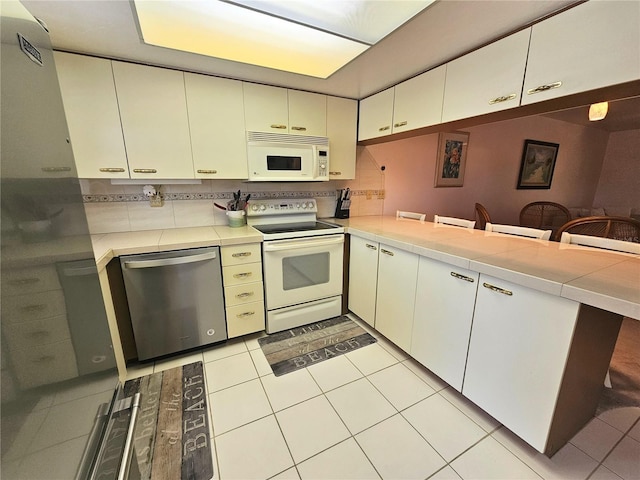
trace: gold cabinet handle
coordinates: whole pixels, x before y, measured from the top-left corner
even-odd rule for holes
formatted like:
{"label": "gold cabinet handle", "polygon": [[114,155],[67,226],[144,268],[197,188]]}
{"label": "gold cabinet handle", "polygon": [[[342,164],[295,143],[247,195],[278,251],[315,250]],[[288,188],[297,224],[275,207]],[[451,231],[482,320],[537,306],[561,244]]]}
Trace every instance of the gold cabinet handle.
{"label": "gold cabinet handle", "polygon": [[252,274],[252,272],[245,272],[243,273],[238,273],[233,275],[235,279],[236,278],[246,278],[251,276]]}
{"label": "gold cabinet handle", "polygon": [[395,128],[407,125],[408,122],[407,121],[404,121],[396,123],[394,125]]}
{"label": "gold cabinet handle", "polygon": [[487,102],[491,105],[498,103],[500,103],[511,100],[516,98],[517,95],[514,93],[508,95],[497,97]]}
{"label": "gold cabinet handle", "polygon": [[390,126],[383,126],[385,127],[381,127],[380,126],[379,131],[385,131],[390,129]]}
{"label": "gold cabinet handle", "polygon": [[61,172],[66,172],[71,171],[71,167],[43,167],[40,169],[44,172],[50,173]]}
{"label": "gold cabinet handle", "polygon": [[244,318],[255,315],[255,311],[250,311],[246,312],[239,314],[236,315],[237,318]]}
{"label": "gold cabinet handle", "polygon": [[114,168],[108,167],[110,168],[100,168],[99,170],[100,172],[109,173],[116,173],[125,172],[125,169],[123,168]]}
{"label": "gold cabinet handle", "polygon": [[241,299],[250,297],[254,295],[254,292],[244,292],[242,293],[234,295],[237,297],[235,298]]}
{"label": "gold cabinet handle", "polygon": [[343,174],[339,171],[331,171],[330,170],[329,175],[340,175]]}
{"label": "gold cabinet handle", "polygon": [[532,89],[529,89],[527,92],[529,95],[546,91],[552,89],[560,87],[562,84],[561,80],[553,83],[542,85],[541,85]]}
{"label": "gold cabinet handle", "polygon": [[292,125],[291,130],[301,131],[305,131],[307,130],[306,127],[303,127],[293,126]]}
{"label": "gold cabinet handle", "polygon": [[155,169],[134,169],[133,172],[138,173],[148,174],[153,173],[157,173],[157,170]]}
{"label": "gold cabinet handle", "polygon": [[276,129],[287,129],[287,125],[279,124],[271,124],[270,127]]}
{"label": "gold cabinet handle", "polygon": [[42,330],[37,330],[39,331],[34,331],[29,333],[28,336],[34,338],[42,338],[47,337],[51,335],[51,333],[50,331]]}
{"label": "gold cabinet handle", "polygon": [[23,311],[28,312],[34,312],[41,311],[46,309],[46,305],[42,304],[38,304],[34,305],[30,305],[21,307]]}
{"label": "gold cabinet handle", "polygon": [[218,173],[217,170],[209,170],[203,169],[199,169],[198,168],[197,173],[204,174],[216,174]]}
{"label": "gold cabinet handle", "polygon": [[250,252],[240,252],[236,253],[234,253],[233,252],[232,257],[247,257],[251,256],[252,253]]}
{"label": "gold cabinet handle", "polygon": [[505,295],[512,296],[513,292],[493,285],[488,283],[484,282],[482,286],[498,293],[504,294]]}
{"label": "gold cabinet handle", "polygon": [[369,244],[366,244],[366,247],[372,250],[377,250],[377,247],[373,245]]}
{"label": "gold cabinet handle", "polygon": [[380,252],[390,256],[394,256],[394,253],[385,249],[382,249],[381,247]]}
{"label": "gold cabinet handle", "polygon": [[473,278],[457,273],[452,271],[451,273],[450,271],[451,276],[452,276],[459,279],[472,283],[475,281]]}
{"label": "gold cabinet handle", "polygon": [[35,363],[40,363],[49,362],[53,360],[55,360],[56,357],[52,355],[44,355],[39,358],[32,361]]}

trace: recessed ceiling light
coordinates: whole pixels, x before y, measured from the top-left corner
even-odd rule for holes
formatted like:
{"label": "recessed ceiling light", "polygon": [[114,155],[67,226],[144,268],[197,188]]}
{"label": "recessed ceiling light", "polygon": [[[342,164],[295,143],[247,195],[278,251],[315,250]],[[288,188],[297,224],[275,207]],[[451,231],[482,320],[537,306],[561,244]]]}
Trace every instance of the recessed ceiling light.
{"label": "recessed ceiling light", "polygon": [[[385,36],[435,0],[390,1],[330,0],[311,2],[304,0],[280,2],[266,0],[237,2],[168,0],[160,1],[134,0],[135,7],[143,39],[147,44],[322,78],[326,78],[369,48],[371,44]],[[403,15],[398,14],[403,5],[408,6]],[[395,21],[394,25],[384,24],[384,19]]]}

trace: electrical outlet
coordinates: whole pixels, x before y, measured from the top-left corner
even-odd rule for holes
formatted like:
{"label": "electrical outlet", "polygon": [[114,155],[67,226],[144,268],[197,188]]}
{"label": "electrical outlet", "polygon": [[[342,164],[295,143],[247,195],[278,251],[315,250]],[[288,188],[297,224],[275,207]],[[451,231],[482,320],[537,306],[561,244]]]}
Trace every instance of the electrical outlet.
{"label": "electrical outlet", "polygon": [[151,208],[152,207],[162,207],[163,203],[162,198],[160,194],[156,194],[156,195],[149,196],[149,200]]}

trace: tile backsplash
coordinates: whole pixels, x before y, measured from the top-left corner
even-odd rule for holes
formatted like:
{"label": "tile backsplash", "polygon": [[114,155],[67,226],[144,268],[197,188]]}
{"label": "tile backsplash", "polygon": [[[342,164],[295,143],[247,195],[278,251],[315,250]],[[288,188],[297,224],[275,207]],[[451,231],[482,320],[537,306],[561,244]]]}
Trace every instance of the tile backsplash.
{"label": "tile backsplash", "polygon": [[151,207],[149,200],[143,193],[143,185],[113,184],[108,179],[81,179],[80,183],[90,232],[93,234],[173,228],[224,225],[228,223],[225,212],[215,207],[214,203],[225,205],[227,201],[233,198],[233,192],[242,191],[242,195],[251,194],[251,198],[315,198],[318,206],[318,218],[325,218],[334,216],[338,190],[349,187],[352,192],[351,216],[372,215],[382,215],[384,201],[384,175],[366,149],[359,147],[356,168],[356,179],[347,181],[296,183],[273,182],[265,183],[249,183],[238,180],[204,180],[199,184],[155,184],[163,200],[161,207]]}

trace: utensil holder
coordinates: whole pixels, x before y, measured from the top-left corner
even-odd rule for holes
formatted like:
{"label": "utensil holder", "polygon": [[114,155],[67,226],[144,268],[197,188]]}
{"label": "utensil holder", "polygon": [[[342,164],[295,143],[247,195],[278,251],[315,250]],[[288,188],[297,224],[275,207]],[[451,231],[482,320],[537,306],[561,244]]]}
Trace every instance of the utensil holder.
{"label": "utensil holder", "polygon": [[234,211],[228,210],[226,213],[228,217],[229,225],[231,227],[241,227],[246,225],[246,219],[244,210],[240,210]]}

